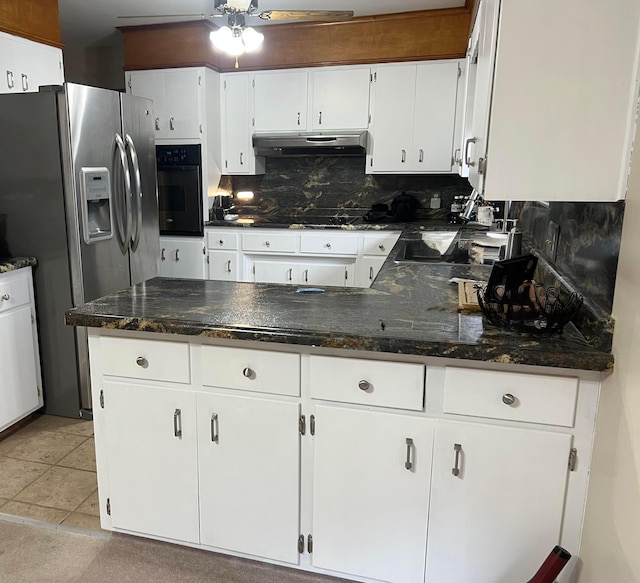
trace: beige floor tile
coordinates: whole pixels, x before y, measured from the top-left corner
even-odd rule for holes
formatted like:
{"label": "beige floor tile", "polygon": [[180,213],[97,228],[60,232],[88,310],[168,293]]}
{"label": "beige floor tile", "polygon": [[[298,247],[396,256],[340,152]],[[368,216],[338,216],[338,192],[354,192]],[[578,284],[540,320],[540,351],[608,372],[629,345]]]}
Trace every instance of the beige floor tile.
{"label": "beige floor tile", "polygon": [[92,421],[49,415],[43,415],[29,425],[39,430],[53,431],[89,437],[93,436],[93,425]]}
{"label": "beige floor tile", "polygon": [[56,466],[52,468],[15,496],[15,500],[55,508],[72,511],[76,509],[81,503],[87,499],[97,486],[96,473]]}
{"label": "beige floor tile", "polygon": [[100,518],[95,516],[74,512],[69,515],[62,523],[64,526],[68,526],[98,531],[102,530],[100,526]]}
{"label": "beige floor tile", "polygon": [[60,460],[57,464],[64,467],[96,472],[95,449],[94,439],[91,438],[78,446],[77,448]]}
{"label": "beige floor tile", "polygon": [[98,491],[96,491],[76,509],[78,513],[86,514],[99,517],[100,516]]}
{"label": "beige floor tile", "polygon": [[44,474],[51,467],[45,464],[31,462],[4,457],[0,457],[0,497],[7,499],[11,499],[22,490]]}
{"label": "beige floor tile", "polygon": [[29,504],[20,502],[13,500],[3,506],[0,512],[13,515],[52,523],[59,524],[69,515],[69,511]]}
{"label": "beige floor tile", "polygon": [[15,446],[4,452],[5,456],[28,461],[52,464],[56,463],[76,448],[88,438],[85,437],[57,432],[43,431],[39,431],[30,435],[21,441],[16,442]]}

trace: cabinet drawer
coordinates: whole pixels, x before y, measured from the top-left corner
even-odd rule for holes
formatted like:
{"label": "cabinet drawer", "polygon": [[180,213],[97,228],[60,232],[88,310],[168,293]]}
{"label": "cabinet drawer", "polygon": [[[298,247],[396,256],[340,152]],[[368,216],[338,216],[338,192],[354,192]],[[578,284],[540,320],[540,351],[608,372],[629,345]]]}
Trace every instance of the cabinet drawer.
{"label": "cabinet drawer", "polygon": [[0,313],[17,307],[29,303],[29,287],[28,278],[18,275],[19,271],[14,271],[5,276],[0,276]]}
{"label": "cabinet drawer", "polygon": [[465,369],[448,367],[445,374],[444,395],[444,412],[456,414],[573,427],[578,385],[578,378]]}
{"label": "cabinet drawer", "polygon": [[317,234],[301,234],[300,247],[302,253],[307,253],[327,255],[357,255],[358,247],[358,240],[357,236],[338,236],[334,234],[328,234],[321,233]]}
{"label": "cabinet drawer", "polygon": [[101,350],[103,358],[103,374],[140,379],[184,383],[190,383],[190,368],[189,345],[185,343],[169,342],[128,338],[101,337]]}
{"label": "cabinet drawer", "polygon": [[381,235],[363,235],[363,255],[372,255],[387,256],[399,238],[400,233],[399,232],[393,233]]}
{"label": "cabinet drawer", "polygon": [[238,247],[238,237],[237,233],[226,233],[218,231],[206,231],[206,240],[207,248],[210,249],[236,250]]}
{"label": "cabinet drawer", "polygon": [[424,366],[419,364],[397,363],[320,356],[310,356],[310,376],[311,398],[402,409],[419,410],[423,409],[424,379]]}
{"label": "cabinet drawer", "polygon": [[296,354],[264,351],[260,350],[210,346],[202,346],[202,385],[292,396],[300,396],[300,356]]}
{"label": "cabinet drawer", "polygon": [[296,234],[282,233],[268,233],[250,233],[242,234],[242,249],[245,251],[276,253],[294,253],[296,250]]}

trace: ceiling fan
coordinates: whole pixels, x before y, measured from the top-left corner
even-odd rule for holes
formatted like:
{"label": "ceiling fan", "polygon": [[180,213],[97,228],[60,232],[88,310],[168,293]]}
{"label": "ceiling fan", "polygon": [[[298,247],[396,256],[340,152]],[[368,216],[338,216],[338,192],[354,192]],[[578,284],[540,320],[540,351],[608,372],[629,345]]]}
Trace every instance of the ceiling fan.
{"label": "ceiling fan", "polygon": [[258,11],[258,0],[214,0],[214,13],[204,14],[162,14],[117,16],[123,19],[156,18],[181,18],[185,17],[202,18],[215,18],[245,16],[256,17],[264,21],[284,20],[319,21],[328,22],[349,20],[354,16],[354,11],[320,10],[276,10]]}

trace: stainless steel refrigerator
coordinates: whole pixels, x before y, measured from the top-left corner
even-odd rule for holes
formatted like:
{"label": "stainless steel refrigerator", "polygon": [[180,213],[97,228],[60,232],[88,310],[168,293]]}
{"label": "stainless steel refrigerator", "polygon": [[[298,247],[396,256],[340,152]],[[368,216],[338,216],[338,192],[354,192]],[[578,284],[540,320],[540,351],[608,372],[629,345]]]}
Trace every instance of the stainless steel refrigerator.
{"label": "stainless steel refrigerator", "polygon": [[37,315],[46,413],[70,417],[90,416],[91,404],[86,329],[65,326],[64,313],[70,308],[158,275],[159,261],[159,232],[154,135],[150,101],[114,91],[72,84],[56,87],[42,87],[38,93],[0,94],[0,214],[7,214],[7,242],[11,256],[34,256],[39,263],[34,271]]}

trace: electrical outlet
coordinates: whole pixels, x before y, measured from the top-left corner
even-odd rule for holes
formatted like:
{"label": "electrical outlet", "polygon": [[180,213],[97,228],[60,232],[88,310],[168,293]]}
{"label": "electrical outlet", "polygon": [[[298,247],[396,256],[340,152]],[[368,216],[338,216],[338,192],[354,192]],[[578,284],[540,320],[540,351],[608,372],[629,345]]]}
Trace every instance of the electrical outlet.
{"label": "electrical outlet", "polygon": [[544,252],[552,261],[556,261],[560,229],[559,225],[553,221],[549,221],[545,243]]}

